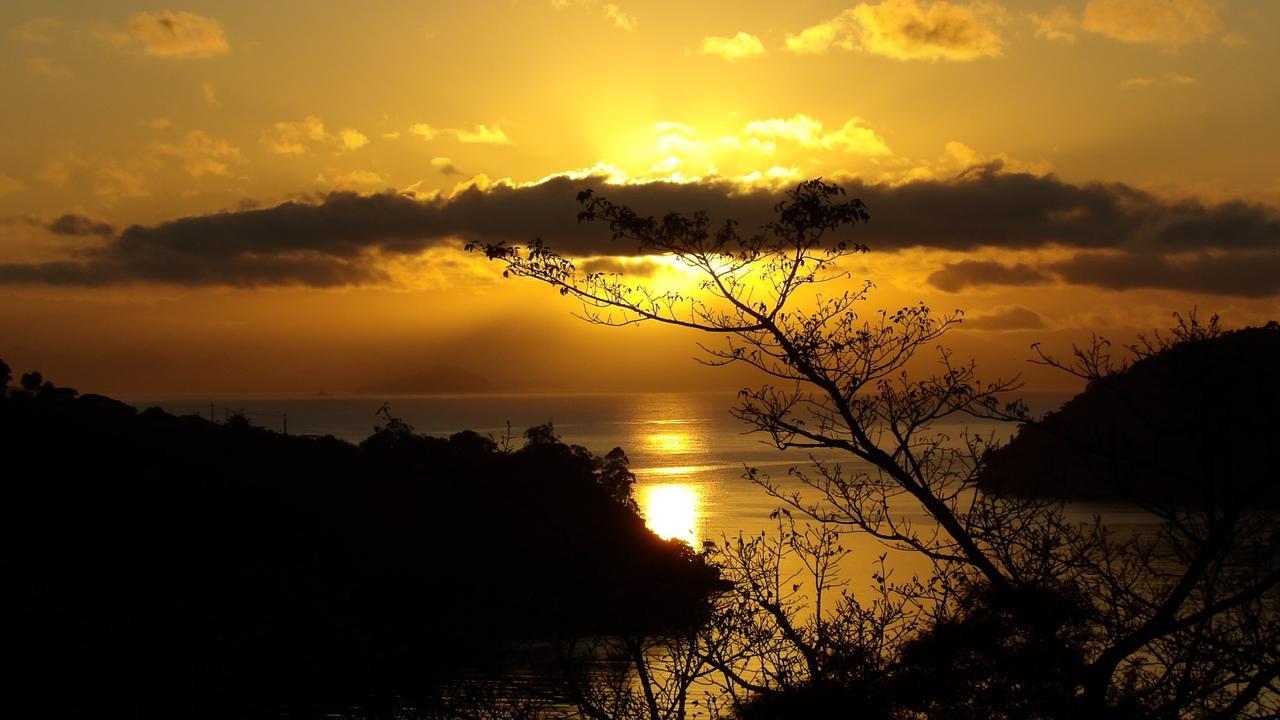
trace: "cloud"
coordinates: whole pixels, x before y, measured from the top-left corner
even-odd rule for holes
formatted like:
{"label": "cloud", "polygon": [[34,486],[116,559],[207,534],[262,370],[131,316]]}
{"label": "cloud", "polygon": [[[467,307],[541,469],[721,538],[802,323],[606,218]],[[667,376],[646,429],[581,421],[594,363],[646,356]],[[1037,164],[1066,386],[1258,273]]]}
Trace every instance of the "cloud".
{"label": "cloud", "polygon": [[603,8],[603,13],[605,17],[612,21],[615,27],[628,32],[633,31],[638,27],[638,20],[636,16],[625,13],[616,5],[612,4],[606,4]]}
{"label": "cloud", "polygon": [[66,68],[56,64],[45,58],[33,57],[27,59],[26,64],[28,71],[34,74],[47,77],[64,79],[72,77],[72,73]]}
{"label": "cloud", "polygon": [[329,180],[322,176],[317,178],[317,183],[324,185],[330,185],[337,190],[349,190],[353,188],[375,186],[387,187],[391,184],[388,179],[376,172],[364,170],[354,170]]}
{"label": "cloud", "polygon": [[201,88],[202,94],[208,106],[216,108],[221,106],[217,93],[216,86],[211,83],[202,83]]}
{"label": "cloud", "polygon": [[966,61],[986,57],[1000,57],[1003,53],[1003,42],[998,29],[1005,20],[1005,9],[993,2],[953,3],[942,0],[921,5],[917,0],[884,0],[878,4],[861,3],[824,22],[787,37],[786,47],[797,54],[823,54],[833,49],[856,50],[900,60],[941,60]]}
{"label": "cloud", "polygon": [[510,140],[501,128],[496,126],[491,128],[483,124],[477,124],[472,131],[458,130],[452,131],[460,142],[465,143],[492,144],[511,144]]}
{"label": "cloud", "polygon": [[73,236],[97,236],[106,238],[114,235],[114,228],[108,223],[73,213],[66,213],[43,226],[50,232],[58,235]]}
{"label": "cloud", "polygon": [[451,159],[444,157],[434,157],[430,160],[430,164],[435,168],[443,175],[460,175],[461,173],[456,167]]}
{"label": "cloud", "polygon": [[511,144],[511,140],[499,126],[495,125],[491,127],[485,124],[477,124],[470,130],[455,128],[438,128],[426,123],[417,123],[409,127],[409,132],[425,140],[432,140],[442,135],[448,135],[462,143],[475,144]]}
{"label": "cloud", "polygon": [[84,163],[72,153],[65,152],[59,157],[53,158],[44,163],[34,177],[39,180],[54,187],[61,188],[65,187],[72,174],[72,168],[80,166]]}
{"label": "cloud", "polygon": [[157,13],[137,13],[130,19],[129,30],[133,37],[140,41],[148,55],[175,58],[205,58],[228,52],[229,46],[220,21],[191,13],[164,10]]}
{"label": "cloud", "polygon": [[1024,286],[1037,285],[1051,282],[1052,278],[1033,267],[1022,263],[1007,265],[994,261],[980,260],[965,260],[948,264],[928,277],[929,284],[943,291],[954,293],[970,288],[994,285],[1005,286]]}
{"label": "cloud", "polygon": [[0,197],[16,192],[24,188],[24,184],[20,181],[4,173],[0,173]]}
{"label": "cloud", "polygon": [[142,198],[151,196],[150,186],[140,170],[133,163],[127,166],[115,160],[109,160],[98,164],[94,173],[93,192],[109,202],[114,202],[121,198]]}
{"label": "cloud", "polygon": [[1086,30],[1125,42],[1157,44],[1173,47],[1206,40],[1220,30],[1219,3],[1214,0],[1091,0],[1085,8],[1082,26]]}
{"label": "cloud", "polygon": [[760,140],[793,142],[807,148],[821,148],[870,156],[880,156],[892,154],[884,140],[872,130],[862,125],[862,118],[853,117],[837,130],[826,132],[822,123],[806,115],[797,114],[789,118],[778,118],[749,122],[742,131],[746,137]]}
{"label": "cloud", "polygon": [[1042,159],[1031,161],[1014,158],[1003,152],[990,155],[984,154],[958,141],[951,141],[945,144],[944,152],[938,157],[924,161],[918,161],[904,170],[892,170],[885,175],[885,179],[897,183],[926,180],[946,180],[991,169],[1004,173],[1028,174],[1042,177],[1050,174],[1053,170],[1052,162]]}
{"label": "cloud", "polygon": [[1076,31],[1080,28],[1081,20],[1065,6],[1057,5],[1046,14],[1028,13],[1027,17],[1034,26],[1034,36],[1047,41],[1068,45],[1075,45],[1077,41]]}
{"label": "cloud", "polygon": [[62,27],[60,21],[53,17],[41,17],[28,20],[13,28],[11,32],[12,36],[21,42],[32,45],[46,45],[54,43],[56,32]]}
{"label": "cloud", "polygon": [[227,141],[215,138],[200,129],[188,132],[179,142],[157,142],[152,144],[152,150],[158,155],[175,158],[181,161],[186,172],[193,177],[199,177],[206,174],[217,175],[228,175],[228,163],[238,164],[244,161],[241,150]]}
{"label": "cloud", "polygon": [[337,136],[343,147],[348,150],[356,150],[368,144],[368,138],[362,133],[355,129],[347,128],[339,131]]}
{"label": "cloud", "polygon": [[409,132],[426,140],[434,139],[438,135],[440,131],[428,124],[422,123],[416,123],[409,128]]}
{"label": "cloud", "polygon": [[[90,285],[133,282],[252,286],[280,284],[331,285],[385,282],[386,258],[416,257],[426,250],[462,241],[524,243],[539,236],[557,250],[576,257],[623,257],[637,254],[635,245],[611,239],[606,228],[576,221],[576,192],[590,186],[643,214],[705,210],[713,220],[736,218],[746,230],[770,221],[780,193],[765,186],[745,189],[729,180],[605,185],[601,177],[559,176],[531,184],[479,181],[463,184],[453,195],[420,197],[409,194],[334,192],[315,202],[290,202],[274,207],[187,217],[151,226],[133,226],[95,250],[59,262],[0,266],[3,281]],[[920,247],[953,251],[1055,248],[1055,256],[1077,250],[1073,259],[1039,266],[972,259],[947,264],[928,278],[931,285],[951,292],[987,285],[1033,285],[1060,280],[1103,287],[1136,284],[1236,295],[1280,292],[1276,258],[1280,251],[1280,218],[1271,208],[1242,202],[1208,205],[1193,201],[1168,201],[1121,184],[1078,184],[986,167],[949,180],[921,180],[894,185],[847,181],[847,194],[865,200],[873,221],[853,230],[853,237],[880,253]],[[1232,288],[1231,273],[1239,273],[1239,287]],[[1136,273],[1143,261],[1155,268]]]}
{"label": "cloud", "polygon": [[272,152],[278,154],[299,155],[307,153],[314,145],[328,145],[340,151],[351,151],[359,149],[368,143],[368,138],[361,132],[352,128],[343,128],[335,134],[329,133],[321,119],[314,116],[308,116],[300,121],[282,121],[274,123],[271,128],[262,134],[260,140]]}
{"label": "cloud", "polygon": [[742,31],[731,37],[708,36],[704,38],[701,45],[701,53],[717,56],[731,62],[753,56],[760,55],[765,52],[763,44],[758,37]]}
{"label": "cloud", "polygon": [[1048,265],[1049,269],[1061,275],[1064,281],[1074,284],[1117,290],[1149,288],[1201,292],[1218,295],[1255,298],[1280,295],[1280,250],[1274,247],[1269,251],[1215,255],[1204,253],[1188,255],[1154,255],[1130,252],[1112,253],[1080,253],[1069,259]]}
{"label": "cloud", "polygon": [[283,121],[275,122],[270,130],[263,133],[261,140],[274,154],[302,154],[308,151],[307,142],[315,142],[324,141],[329,137],[321,120],[314,116],[308,116],[299,122]]}
{"label": "cloud", "polygon": [[662,264],[650,258],[644,257],[594,257],[581,261],[578,265],[578,269],[585,273],[624,274],[631,276],[653,276],[662,268]]}
{"label": "cloud", "polygon": [[1120,83],[1120,87],[1129,89],[1155,87],[1177,87],[1190,85],[1196,83],[1195,78],[1174,72],[1170,72],[1157,77],[1140,76],[1127,79]]}
{"label": "cloud", "polygon": [[1007,306],[994,309],[987,313],[967,315],[959,329],[970,330],[1003,331],[1012,331],[1042,329],[1047,327],[1042,317],[1033,311],[1021,306]]}

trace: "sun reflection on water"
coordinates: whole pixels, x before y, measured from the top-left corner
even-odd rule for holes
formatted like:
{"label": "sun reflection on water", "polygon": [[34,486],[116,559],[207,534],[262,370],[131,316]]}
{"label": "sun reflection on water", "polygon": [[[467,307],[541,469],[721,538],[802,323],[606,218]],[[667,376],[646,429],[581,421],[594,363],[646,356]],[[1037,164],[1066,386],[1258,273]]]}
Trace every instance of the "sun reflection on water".
{"label": "sun reflection on water", "polygon": [[642,509],[647,526],[656,534],[665,539],[680,539],[694,548],[698,547],[700,528],[700,512],[702,500],[702,490],[700,485],[684,483],[649,484],[643,488]]}
{"label": "sun reflection on water", "polygon": [[652,452],[667,454],[684,454],[689,452],[693,449],[694,443],[692,436],[687,433],[667,431],[647,434],[644,439],[644,445]]}

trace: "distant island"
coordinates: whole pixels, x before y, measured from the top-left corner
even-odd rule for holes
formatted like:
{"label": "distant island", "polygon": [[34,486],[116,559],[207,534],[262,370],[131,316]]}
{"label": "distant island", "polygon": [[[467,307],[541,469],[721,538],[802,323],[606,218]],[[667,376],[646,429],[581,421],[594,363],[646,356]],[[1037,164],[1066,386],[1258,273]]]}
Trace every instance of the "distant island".
{"label": "distant island", "polygon": [[374,433],[358,446],[335,439],[290,436],[251,426],[242,416],[220,424],[195,416],[179,417],[60,387],[28,372],[19,387],[0,389],[0,431],[6,468],[2,516],[6,586],[3,613],[9,655],[23,660],[11,683],[24,699],[59,716],[218,717],[322,713],[328,709],[427,701],[441,685],[467,672],[500,667],[515,649],[550,639],[602,633],[646,632],[698,623],[718,582],[717,573],[682,543],[661,540],[646,528],[631,497],[633,478],[620,448],[601,456],[560,442],[550,426],[535,427],[509,445],[469,431],[446,438],[425,437],[385,410]]}

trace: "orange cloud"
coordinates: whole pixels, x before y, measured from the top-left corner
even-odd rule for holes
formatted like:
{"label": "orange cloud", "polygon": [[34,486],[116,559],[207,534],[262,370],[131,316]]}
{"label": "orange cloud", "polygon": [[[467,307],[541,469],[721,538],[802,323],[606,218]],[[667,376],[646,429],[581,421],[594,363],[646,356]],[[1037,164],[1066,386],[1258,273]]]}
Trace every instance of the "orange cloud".
{"label": "orange cloud", "polygon": [[34,57],[27,60],[27,68],[31,73],[47,77],[60,78],[64,79],[72,77],[72,73],[65,68],[56,64],[45,58]]}
{"label": "orange cloud", "polygon": [[498,125],[477,124],[470,130],[455,128],[438,128],[426,123],[417,123],[409,127],[409,132],[425,140],[432,140],[443,134],[451,136],[460,142],[470,144],[512,144],[510,139]]}
{"label": "orange cloud", "polygon": [[862,118],[853,117],[837,130],[827,132],[819,121],[800,113],[790,118],[753,121],[747,124],[743,134],[750,138],[791,141],[807,148],[821,148],[871,156],[884,156],[891,152],[881,137],[872,130],[862,125]]}
{"label": "orange cloud", "polygon": [[21,42],[36,45],[45,45],[53,43],[55,36],[62,24],[54,17],[41,17],[29,20],[19,25],[11,31],[12,35]]}
{"label": "orange cloud", "polygon": [[1052,42],[1070,45],[1076,44],[1077,40],[1076,32],[1080,27],[1080,18],[1063,5],[1057,5],[1047,14],[1029,13],[1027,17],[1033,25],[1035,37]]}
{"label": "orange cloud", "polygon": [[243,157],[239,149],[228,141],[215,138],[200,130],[194,130],[186,134],[180,142],[161,142],[153,144],[153,150],[160,155],[176,158],[182,161],[185,171],[194,178],[205,174],[226,175],[228,171],[228,163],[243,163]]}
{"label": "orange cloud", "polygon": [[825,22],[808,28],[786,39],[787,49],[799,54],[823,54],[833,49],[856,50],[901,60],[943,60],[964,61],[1003,55],[1002,40],[997,28],[1005,21],[1005,8],[993,2],[976,2],[969,4],[955,4],[941,0],[923,6],[916,0],[884,0],[878,4],[860,3]]}
{"label": "orange cloud", "polygon": [[1195,78],[1174,72],[1170,72],[1157,77],[1140,76],[1127,79],[1120,83],[1121,87],[1128,88],[1167,87],[1175,87],[1191,85],[1196,83]]}
{"label": "orange cloud", "polygon": [[1125,42],[1177,46],[1206,40],[1220,29],[1219,4],[1210,0],[1091,0],[1084,10],[1083,26],[1086,30]]}
{"label": "orange cloud", "polygon": [[300,121],[282,121],[274,123],[271,128],[262,134],[261,141],[275,154],[303,155],[315,144],[325,144],[336,147],[340,150],[351,151],[359,149],[368,143],[368,138],[361,132],[352,128],[343,128],[335,134],[328,133],[321,118],[308,116]]}
{"label": "orange cloud", "polygon": [[24,187],[23,183],[9,175],[0,173],[0,197],[19,191]]}
{"label": "orange cloud", "polygon": [[225,53],[230,49],[220,21],[191,13],[164,10],[157,13],[138,13],[130,19],[129,28],[132,35],[143,44],[146,53],[153,56],[179,58],[203,58]]}

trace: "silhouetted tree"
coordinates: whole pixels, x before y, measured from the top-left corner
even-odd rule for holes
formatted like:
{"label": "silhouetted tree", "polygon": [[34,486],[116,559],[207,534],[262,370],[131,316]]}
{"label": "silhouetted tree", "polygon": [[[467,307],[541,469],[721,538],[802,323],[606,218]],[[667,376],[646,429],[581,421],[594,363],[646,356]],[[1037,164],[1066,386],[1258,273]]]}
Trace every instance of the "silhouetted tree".
{"label": "silhouetted tree", "polygon": [[39,391],[44,381],[40,372],[36,371],[32,371],[23,374],[20,381],[21,387],[28,392],[34,393]]}
{"label": "silhouetted tree", "polygon": [[1,359],[0,360],[0,397],[4,397],[3,396],[13,378],[10,366]]}
{"label": "silhouetted tree", "polygon": [[[1264,571],[1228,593],[1199,581],[1231,575],[1220,554],[1242,526],[1239,512],[1212,515],[1206,533],[1164,536],[1198,544],[1178,557],[1187,562],[1178,581],[1154,560],[1151,542],[1117,540],[1102,526],[1080,527],[1066,521],[1057,500],[974,492],[991,439],[966,434],[956,440],[936,431],[937,422],[962,414],[1030,420],[1022,404],[1001,405],[1000,396],[1019,387],[1016,381],[982,382],[972,363],[959,363],[939,343],[961,320],[961,313],[938,315],[923,305],[860,315],[872,284],[841,291],[843,259],[868,250],[838,233],[869,218],[861,201],[846,199],[840,187],[817,180],[800,183],[776,206],[777,219],[749,233],[730,220],[715,225],[705,213],[647,217],[584,190],[579,221],[604,221],[629,253],[664,255],[701,274],[700,292],[690,294],[631,284],[618,274],[585,273],[537,239],[528,246],[468,246],[505,265],[504,275],[536,279],[581,302],[583,318],[610,327],[651,321],[688,329],[715,340],[703,347],[708,365],[746,364],[766,375],[769,384],[741,391],[735,415],[780,448],[840,450],[851,462],[791,469],[810,493],[789,493],[754,468],[747,475],[781,502],[819,522],[818,539],[799,544],[796,534],[764,554],[743,543],[728,560],[745,623],[724,615],[697,657],[719,670],[726,689],[763,697],[805,689],[813,697],[837,698],[888,692],[891,712],[933,714],[964,696],[961,716],[1060,717],[1088,712],[1096,718],[1138,710],[1162,716],[1209,717],[1269,712],[1276,694],[1275,570]],[[819,608],[805,629],[789,614],[774,572],[752,560],[794,550],[820,557],[836,548],[830,528],[864,533],[895,549],[930,558],[936,571],[926,584],[890,586],[879,612],[852,599],[828,615]],[[891,637],[873,631],[897,606],[916,619]],[[893,678],[927,677],[935,685],[919,695]],[[1177,660],[1165,655],[1164,641],[1176,635],[1188,644]],[[963,658],[963,672],[939,673],[945,658]],[[929,371],[918,356],[937,347],[936,371]],[[1274,566],[1273,544],[1252,549]],[[911,522],[914,513],[924,513],[933,524]],[[837,666],[855,670],[841,679]]]}

